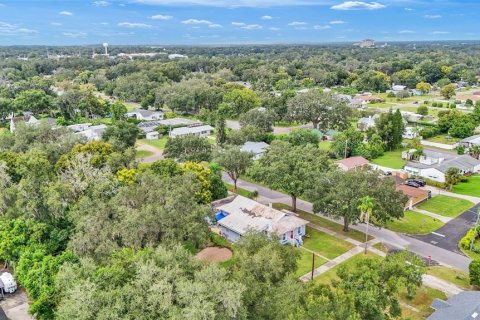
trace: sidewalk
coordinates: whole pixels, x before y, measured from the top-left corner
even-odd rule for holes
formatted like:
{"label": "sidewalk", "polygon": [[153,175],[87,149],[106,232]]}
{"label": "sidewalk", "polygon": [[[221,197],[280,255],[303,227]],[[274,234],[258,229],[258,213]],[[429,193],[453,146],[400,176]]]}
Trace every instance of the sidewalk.
{"label": "sidewalk", "polygon": [[432,217],[445,223],[446,223],[454,219],[454,218],[447,217],[433,213],[414,207],[412,211],[428,216]]}
{"label": "sidewalk", "polygon": [[464,195],[455,193],[445,190],[430,186],[426,186],[425,189],[429,190],[432,192],[432,196],[435,195],[444,195],[459,198],[468,200],[476,204],[480,203],[480,199],[479,197]]}

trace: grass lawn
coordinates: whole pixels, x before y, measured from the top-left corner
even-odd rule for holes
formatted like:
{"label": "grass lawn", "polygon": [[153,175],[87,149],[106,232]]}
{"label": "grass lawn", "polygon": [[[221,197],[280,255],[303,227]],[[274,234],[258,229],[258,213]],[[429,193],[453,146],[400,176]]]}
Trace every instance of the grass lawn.
{"label": "grass lawn", "polygon": [[434,311],[429,307],[434,299],[437,298],[444,300],[448,299],[443,292],[426,286],[422,286],[417,289],[416,295],[411,299],[407,298],[405,291],[400,293],[399,297],[399,301],[407,304],[414,307],[420,311],[419,313],[409,310],[408,314],[412,313],[416,316],[409,318],[418,319],[424,319],[430,315]]}
{"label": "grass lawn", "polygon": [[378,260],[383,259],[379,256],[373,253],[369,252],[365,255],[364,253],[360,253],[354,256],[329,270],[315,278],[314,279],[315,284],[331,284],[332,281],[339,279],[337,275],[337,271],[340,266],[344,266],[348,269],[353,269],[359,261],[366,259],[374,259]]}
{"label": "grass lawn", "polygon": [[[301,218],[309,221],[317,225],[333,231],[339,234],[349,237],[358,241],[365,242],[365,233],[352,229],[348,232],[343,232],[343,225],[316,215],[297,209],[297,213]],[[279,210],[284,209],[292,211],[292,208],[290,206],[279,203],[274,203],[273,207]],[[373,239],[373,237],[369,235],[369,239]]]}
{"label": "grass lawn", "polygon": [[153,155],[153,152],[145,150],[137,150],[136,153],[136,158],[145,158],[150,156]]}
{"label": "grass lawn", "polygon": [[367,107],[372,108],[388,108],[392,107],[392,104],[386,103],[371,103],[367,104]]}
{"label": "grass lawn", "polygon": [[228,190],[229,191],[237,194],[248,198],[252,198],[252,192],[249,191],[245,189],[240,188],[234,189],[234,186],[230,184],[226,183],[225,184]]}
{"label": "grass lawn", "polygon": [[388,253],[388,248],[381,242],[374,244],[373,246],[374,248],[379,250],[385,253]]}
{"label": "grass lawn", "polygon": [[445,135],[438,135],[431,137],[425,140],[432,142],[444,144],[452,145],[459,142],[460,139],[451,137],[447,135],[443,134]]}
{"label": "grass lawn", "polygon": [[353,245],[345,241],[312,228],[307,226],[306,236],[304,242],[304,247],[313,251],[329,259],[333,259],[338,256],[346,252],[354,247]]}
{"label": "grass lawn", "polygon": [[427,234],[438,229],[443,226],[443,222],[429,216],[424,215],[420,213],[415,212],[408,210],[405,214],[403,218],[399,220],[395,220],[391,221],[386,224],[386,228],[393,231],[402,233],[419,235],[422,234]]}
{"label": "grass lawn", "polygon": [[427,273],[428,274],[436,277],[451,283],[461,288],[467,290],[471,290],[475,288],[469,284],[469,276],[468,272],[464,272],[459,270],[443,266],[433,266],[428,268]]}
{"label": "grass lawn", "polygon": [[376,164],[380,166],[386,167],[394,169],[402,169],[405,164],[407,161],[402,159],[401,156],[403,149],[398,149],[400,150],[390,151],[386,151],[383,156],[380,157],[375,159],[371,160],[371,163]]}
{"label": "grass lawn", "polygon": [[453,187],[453,191],[456,193],[467,195],[480,197],[480,175],[474,175],[470,177],[469,177],[467,182],[463,182],[458,184]]}
{"label": "grass lawn", "polygon": [[442,195],[438,195],[418,206],[418,208],[424,210],[444,216],[449,217],[455,217],[474,206],[474,204],[468,200]]}
{"label": "grass lawn", "polygon": [[162,137],[159,139],[152,140],[142,139],[138,141],[142,141],[140,142],[147,144],[156,148],[160,150],[164,150],[168,139],[168,137]]}
{"label": "grass lawn", "polygon": [[[311,271],[312,265],[312,253],[311,253],[306,250],[301,249],[299,248],[294,249],[297,250],[300,254],[300,256],[297,261],[297,269],[295,273],[295,277],[300,277]],[[317,268],[326,262],[328,261],[322,258],[317,255],[315,255],[315,261],[314,268]]]}
{"label": "grass lawn", "polygon": [[319,142],[319,149],[321,150],[328,151],[330,150],[331,142],[329,141],[323,141]]}

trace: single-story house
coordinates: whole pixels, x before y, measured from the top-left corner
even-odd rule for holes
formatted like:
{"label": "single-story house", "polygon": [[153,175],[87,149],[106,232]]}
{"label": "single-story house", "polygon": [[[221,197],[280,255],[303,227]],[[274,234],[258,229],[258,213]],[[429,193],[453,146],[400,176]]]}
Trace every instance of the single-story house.
{"label": "single-story house", "polygon": [[371,103],[378,102],[382,100],[381,98],[377,96],[373,96],[372,94],[367,92],[368,93],[358,94],[353,97],[353,99],[358,99],[356,100],[362,101],[362,104],[366,104]]}
{"label": "single-story house", "polygon": [[303,238],[306,233],[306,226],[309,222],[287,211],[281,211],[259,203],[255,201],[239,195],[214,202],[213,206],[216,212],[216,216],[222,236],[231,241],[236,242],[250,230],[261,232],[278,236],[281,244],[289,244],[300,247],[303,243]]}
{"label": "single-story house", "polygon": [[408,197],[409,200],[405,206],[405,210],[411,209],[415,206],[429,199],[429,194],[430,194],[428,190],[417,188],[402,184],[400,184],[396,186],[396,190],[401,192]]}
{"label": "single-story house", "polygon": [[195,135],[201,137],[206,137],[210,135],[214,129],[214,128],[209,125],[201,125],[203,126],[186,127],[176,128],[171,131],[169,135],[172,138],[189,135]]}
{"label": "single-story house", "polygon": [[267,149],[269,146],[267,143],[263,142],[254,142],[248,141],[241,147],[241,151],[253,153],[253,160],[257,160],[261,158],[267,151]]}
{"label": "single-story house", "polygon": [[440,182],[445,182],[445,174],[448,169],[452,167],[458,168],[461,174],[470,174],[480,172],[480,161],[468,155],[458,155],[451,153],[447,153],[429,150],[430,149],[424,149],[423,154],[415,161],[410,161],[405,164],[404,169],[406,171],[410,174],[422,177],[428,179]]}
{"label": "single-story house", "polygon": [[10,119],[10,132],[15,132],[17,123],[22,122],[26,124],[26,125],[33,126],[39,125],[41,123],[48,123],[51,127],[55,127],[57,126],[56,119],[54,118],[44,118],[38,119],[30,112],[26,112],[22,115],[24,116],[19,116],[15,117],[13,114],[9,117]]}
{"label": "single-story house", "polygon": [[156,111],[141,109],[138,109],[131,111],[126,114],[128,118],[134,118],[138,120],[150,121],[157,120],[162,120],[164,117],[164,113],[161,111]]}
{"label": "single-story house", "polygon": [[450,320],[454,319],[463,320],[471,320],[480,319],[480,291],[463,291],[445,301],[437,298],[432,301],[431,308],[435,310],[426,320]]}
{"label": "single-story house", "polygon": [[69,125],[66,127],[74,132],[79,132],[87,130],[88,128],[92,126],[92,123],[80,123],[82,124],[77,124]]}
{"label": "single-story house", "polygon": [[367,117],[360,118],[357,123],[357,128],[362,131],[366,131],[370,128],[376,127],[375,126],[375,120],[379,118],[380,116],[377,114],[375,114],[375,115]]}
{"label": "single-story house", "polygon": [[75,133],[78,135],[84,136],[88,141],[98,141],[102,139],[103,135],[107,128],[107,126],[103,124],[99,125],[97,125],[88,127],[86,130],[77,132]]}
{"label": "single-story house", "polygon": [[148,132],[146,135],[146,139],[149,140],[155,140],[159,138],[159,133],[155,131],[151,131],[153,132]]}
{"label": "single-story house", "polygon": [[402,138],[407,139],[413,139],[419,136],[418,132],[417,132],[416,128],[412,127],[406,127],[402,135]]}
{"label": "single-story house", "polygon": [[358,168],[361,168],[369,165],[369,161],[366,159],[360,156],[357,156],[348,158],[340,160],[339,160],[335,162],[341,170],[345,171],[354,170]]}
{"label": "single-story house", "polygon": [[407,87],[403,85],[399,85],[393,84],[392,87],[392,91],[397,92],[403,91],[406,90]]}
{"label": "single-story house", "polygon": [[138,128],[145,133],[147,133],[153,131],[157,128],[163,126],[175,127],[178,126],[190,126],[199,125],[202,123],[201,122],[188,119],[180,118],[170,118],[172,119],[168,119],[153,121],[142,122],[137,125]]}
{"label": "single-story house", "polygon": [[480,134],[476,135],[475,135],[462,139],[459,144],[468,149],[474,146],[475,145],[480,146]]}

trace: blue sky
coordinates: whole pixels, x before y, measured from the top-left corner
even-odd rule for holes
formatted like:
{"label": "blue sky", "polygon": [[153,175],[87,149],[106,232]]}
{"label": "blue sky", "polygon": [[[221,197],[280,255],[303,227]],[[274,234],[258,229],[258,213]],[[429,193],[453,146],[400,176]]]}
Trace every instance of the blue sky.
{"label": "blue sky", "polygon": [[441,40],[480,40],[478,16],[480,9],[480,0],[389,0],[367,1],[317,0],[106,0],[102,1],[86,0],[0,0],[0,45],[26,44],[57,45],[92,44],[106,42],[113,44],[227,44],[258,43],[309,43],[355,41],[365,38],[373,38],[380,42],[396,41]]}

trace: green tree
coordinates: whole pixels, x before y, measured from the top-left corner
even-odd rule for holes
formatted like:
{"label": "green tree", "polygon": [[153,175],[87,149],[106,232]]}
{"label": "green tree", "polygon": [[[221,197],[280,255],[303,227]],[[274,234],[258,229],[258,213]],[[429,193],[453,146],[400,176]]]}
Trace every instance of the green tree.
{"label": "green tree", "polygon": [[399,147],[402,141],[402,137],[404,130],[404,125],[402,116],[398,108],[395,113],[391,110],[387,113],[383,113],[380,117],[376,122],[376,127],[379,135],[382,139],[384,141],[385,145],[388,150],[394,150]]}
{"label": "green tree", "polygon": [[431,85],[428,83],[424,82],[420,82],[416,84],[416,90],[417,90],[423,93],[421,94],[426,94],[430,92],[431,88]]}
{"label": "green tree", "polygon": [[314,128],[321,130],[332,129],[344,130],[350,126],[349,120],[352,113],[351,108],[342,100],[335,98],[332,94],[323,92],[318,90],[311,90],[305,93],[298,94],[287,101],[289,115],[294,120],[305,122],[312,122]]}
{"label": "green tree", "polygon": [[50,111],[53,101],[52,97],[46,94],[45,91],[37,89],[33,89],[31,90],[27,90],[23,91],[16,96],[13,102],[13,104],[16,110],[31,111],[35,113],[41,113]]}
{"label": "green tree", "polygon": [[127,111],[128,111],[126,106],[123,102],[119,101],[116,101],[110,105],[110,111],[112,118],[112,122],[122,121],[125,120]]}
{"label": "green tree", "polygon": [[365,223],[366,223],[366,234],[365,245],[365,249],[364,253],[367,254],[368,234],[368,229],[369,225],[370,217],[372,214],[373,209],[375,205],[375,201],[372,197],[368,196],[365,196],[359,200],[360,204],[359,203],[358,208],[360,211],[360,216],[359,220]]}
{"label": "green tree", "polygon": [[363,134],[359,131],[353,128],[349,128],[341,133],[335,136],[334,137],[330,148],[335,155],[340,158],[347,158],[352,156],[356,154],[359,147],[363,145],[363,138],[364,140]]}
{"label": "green tree", "polygon": [[179,175],[183,172],[180,169],[180,167],[174,159],[162,159],[164,160],[159,160],[154,162],[150,165],[149,169],[159,176],[167,178],[168,177],[172,177],[174,176]]}
{"label": "green tree", "polygon": [[124,121],[119,121],[113,125],[107,127],[107,128],[103,135],[103,139],[110,143],[117,149],[123,150],[127,148],[134,147],[137,139],[137,137],[140,131],[135,124]]}
{"label": "green tree", "polygon": [[417,108],[417,113],[424,116],[428,115],[428,113],[429,111],[427,106],[423,105]]}
{"label": "green tree", "polygon": [[320,139],[320,135],[318,131],[306,128],[295,128],[282,138],[283,139],[287,141],[294,146],[297,146],[311,144],[317,145],[318,144]]}
{"label": "green tree", "polygon": [[270,187],[277,190],[285,192],[291,196],[293,211],[296,211],[296,201],[298,197],[303,195],[311,186],[316,176],[324,174],[330,168],[330,163],[325,153],[318,149],[317,145],[293,146],[287,142],[281,141],[274,141],[271,145],[268,153],[263,156],[256,165],[252,166],[248,174],[257,180],[266,184]]}
{"label": "green tree", "polygon": [[226,92],[223,97],[223,103],[227,106],[227,111],[229,115],[233,117],[237,117],[260,105],[260,101],[255,92],[249,89],[233,89],[233,90]]}
{"label": "green tree", "polygon": [[181,162],[189,161],[198,162],[206,161],[210,161],[212,154],[212,147],[206,138],[198,137],[194,135],[188,135],[184,136],[178,137],[168,139],[164,152],[164,156],[168,158],[172,158],[177,160]]}
{"label": "green tree", "polygon": [[461,175],[459,169],[454,167],[449,167],[445,173],[445,184],[447,189],[451,191],[452,190],[454,185],[458,184],[461,180]]}
{"label": "green tree", "polygon": [[225,119],[221,118],[217,118],[215,126],[216,138],[217,145],[223,145],[226,141],[227,140],[226,125]]}
{"label": "green tree", "polygon": [[476,286],[480,286],[480,260],[476,259],[475,259],[471,261],[469,267],[469,272],[470,284]]}
{"label": "green tree", "polygon": [[241,149],[232,145],[231,147],[227,147],[219,151],[216,156],[215,159],[218,163],[227,173],[229,177],[233,180],[234,184],[234,188],[237,189],[237,181],[241,175],[245,173],[246,169],[249,167],[252,162],[252,158],[253,154],[239,150]]}
{"label": "green tree", "polygon": [[343,230],[347,232],[351,223],[356,224],[360,219],[360,214],[358,208],[358,200],[368,196],[372,198],[375,204],[371,214],[376,222],[382,224],[393,219],[403,217],[405,205],[407,201],[406,196],[396,190],[394,181],[391,179],[385,179],[378,176],[378,174],[370,170],[352,170],[348,171],[335,171],[327,173],[323,178],[315,181],[313,188],[307,192],[308,198],[312,200],[314,211],[334,217],[339,218],[343,218],[344,226]]}
{"label": "green tree", "polygon": [[454,85],[450,84],[447,84],[442,88],[440,92],[443,97],[448,100],[455,96],[455,89]]}
{"label": "green tree", "polygon": [[274,117],[272,113],[268,110],[252,109],[245,113],[240,115],[239,120],[241,127],[249,126],[253,126],[258,128],[265,132],[273,132],[273,127]]}

